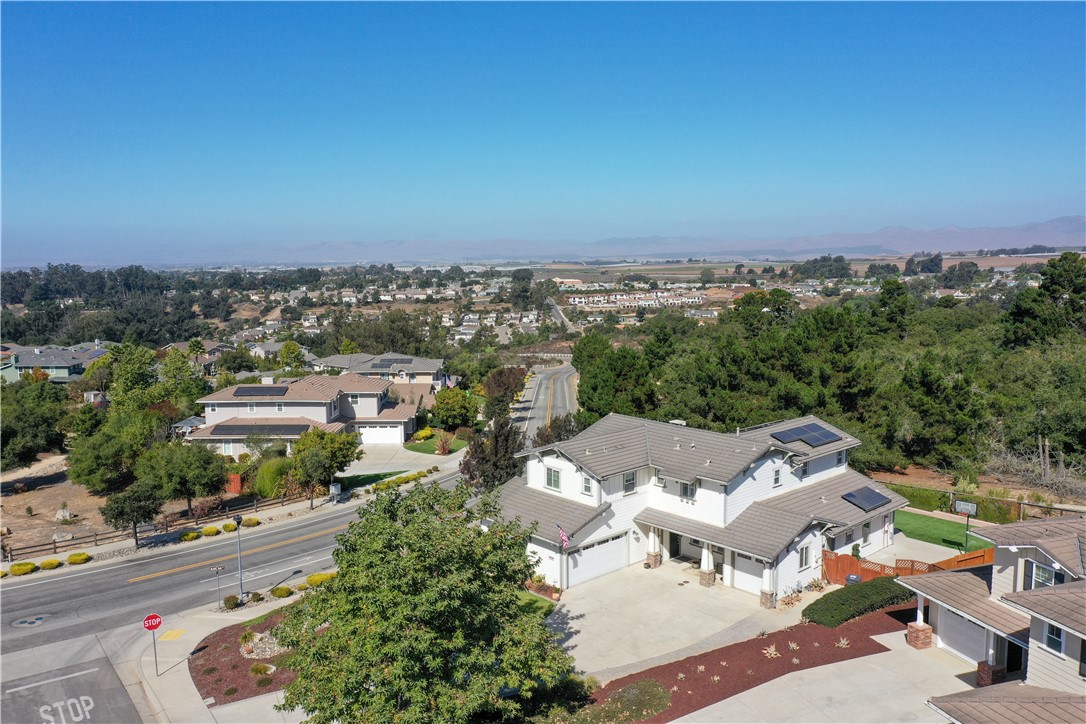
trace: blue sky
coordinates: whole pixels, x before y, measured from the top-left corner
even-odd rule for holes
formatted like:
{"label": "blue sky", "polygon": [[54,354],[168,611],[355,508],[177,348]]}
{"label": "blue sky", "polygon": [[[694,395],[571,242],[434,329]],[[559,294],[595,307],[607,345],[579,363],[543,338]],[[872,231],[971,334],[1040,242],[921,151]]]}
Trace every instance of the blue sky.
{"label": "blue sky", "polygon": [[732,240],[875,230],[881,227],[1003,226],[1085,213],[1086,76],[1083,3],[690,4],[2,3],[2,250],[4,267],[65,261],[92,264],[396,258],[395,250],[460,247],[500,257],[512,250],[555,251],[609,237],[685,236]]}

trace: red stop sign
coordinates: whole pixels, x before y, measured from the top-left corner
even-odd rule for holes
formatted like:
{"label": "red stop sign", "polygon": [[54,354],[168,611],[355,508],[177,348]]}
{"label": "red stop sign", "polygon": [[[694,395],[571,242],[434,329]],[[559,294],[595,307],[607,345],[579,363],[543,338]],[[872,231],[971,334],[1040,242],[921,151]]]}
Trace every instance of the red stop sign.
{"label": "red stop sign", "polygon": [[148,614],[143,621],[144,628],[150,631],[154,631],[160,627],[163,619],[157,614]]}

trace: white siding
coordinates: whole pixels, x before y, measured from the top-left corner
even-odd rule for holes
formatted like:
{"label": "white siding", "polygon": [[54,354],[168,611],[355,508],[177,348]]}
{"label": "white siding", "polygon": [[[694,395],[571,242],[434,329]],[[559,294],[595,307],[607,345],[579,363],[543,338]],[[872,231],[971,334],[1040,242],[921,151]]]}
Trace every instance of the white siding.
{"label": "white siding", "polygon": [[[781,456],[771,458],[765,458],[754,465],[756,466],[738,477],[726,487],[728,495],[725,524],[730,523],[753,502],[797,488],[797,479],[792,475],[790,466],[782,463]],[[781,470],[782,485],[778,488],[773,487],[774,470],[779,466]]]}
{"label": "white siding", "polygon": [[527,551],[530,560],[538,560],[536,567],[536,572],[544,577],[547,583],[556,586],[561,586],[561,565],[562,557],[558,551],[557,547],[550,543],[533,538],[527,545]]}
{"label": "white siding", "polygon": [[235,417],[304,417],[319,422],[329,422],[328,405],[316,403],[293,402],[284,401],[284,412],[276,412],[276,403],[267,401],[255,402],[255,412],[248,412],[248,402],[231,402],[214,403],[217,411],[211,412],[211,405],[205,405],[205,414],[206,424],[213,425]]}
{"label": "white siding", "polygon": [[567,459],[559,455],[549,455],[542,459],[530,458],[527,463],[526,474],[529,487],[552,493],[556,492],[546,486],[546,468],[552,468],[560,471],[560,483],[561,487],[557,494],[574,501],[595,505],[588,497],[581,494],[581,475],[576,465]]}
{"label": "white siding", "polygon": [[[840,466],[836,466],[836,453],[831,454],[812,459],[807,461],[808,469],[808,475],[802,479],[803,484],[808,484],[819,481],[838,474],[845,472],[847,468],[847,464]],[[801,472],[801,468],[797,468],[796,472],[797,476]]]}
{"label": "white siding", "polygon": [[1050,688],[1081,694],[1086,686],[1082,677],[1078,675],[1079,647],[1083,645],[1083,640],[1068,631],[1064,630],[1064,649],[1061,656],[1044,645],[1047,623],[1037,618],[1033,618],[1030,631],[1030,641],[1026,684]]}
{"label": "white siding", "polygon": [[[339,396],[339,407],[341,415],[349,417],[376,417],[380,411],[380,395],[372,393],[345,393]],[[351,394],[357,394],[358,403],[353,405],[350,402]]]}
{"label": "white siding", "polygon": [[991,598],[998,601],[1005,594],[1015,592],[1020,588],[1019,553],[1013,553],[1005,548],[996,547],[994,551],[992,582],[992,593]]}
{"label": "white siding", "polygon": [[639,472],[639,496],[643,491],[648,500],[642,507],[652,507],[670,513],[718,526],[724,525],[725,487],[714,481],[699,481],[696,485],[693,499],[681,498],[681,487],[679,480],[663,477],[664,487],[658,486],[650,468]]}
{"label": "white siding", "polygon": [[[792,543],[787,549],[778,556],[776,570],[776,583],[778,596],[786,595],[797,587],[801,587],[815,578],[821,578],[821,541],[816,528],[811,528],[800,536],[800,541]],[[809,546],[810,556],[810,565],[801,571],[799,567],[799,549],[804,546]]]}

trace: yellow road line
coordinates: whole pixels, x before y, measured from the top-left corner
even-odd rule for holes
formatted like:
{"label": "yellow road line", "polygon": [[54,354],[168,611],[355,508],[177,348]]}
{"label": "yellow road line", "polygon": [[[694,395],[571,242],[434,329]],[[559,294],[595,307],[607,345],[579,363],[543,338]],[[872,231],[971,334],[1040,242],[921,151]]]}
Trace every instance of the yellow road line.
{"label": "yellow road line", "polygon": [[[211,559],[186,565],[163,571],[128,579],[127,583],[133,583],[151,579],[208,565],[234,559],[237,554],[231,554]],[[341,526],[312,533],[287,540],[243,551],[243,554],[256,553],[288,545],[346,529],[349,524],[345,524]]]}
{"label": "yellow road line", "polygon": [[553,375],[550,380],[548,399],[546,418],[546,422],[543,424],[549,424],[551,417],[553,401],[555,379]]}

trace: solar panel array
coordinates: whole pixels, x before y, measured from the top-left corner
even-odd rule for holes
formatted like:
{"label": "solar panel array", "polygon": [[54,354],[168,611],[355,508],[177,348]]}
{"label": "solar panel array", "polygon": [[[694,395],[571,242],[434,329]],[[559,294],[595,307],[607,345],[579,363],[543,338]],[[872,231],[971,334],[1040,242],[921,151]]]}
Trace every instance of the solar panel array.
{"label": "solar panel array", "polygon": [[233,393],[233,397],[275,396],[282,396],[286,394],[288,387],[284,386],[255,385],[253,386],[245,386],[237,387]]}
{"label": "solar panel array", "polygon": [[867,512],[875,509],[890,502],[890,498],[868,486],[865,486],[858,489],[842,495],[843,499]]}
{"label": "solar panel array", "polygon": [[307,431],[312,426],[304,424],[221,424],[214,427],[211,431],[211,436],[247,437],[251,435],[266,435],[297,436]]}
{"label": "solar panel array", "polygon": [[412,363],[412,358],[390,358],[377,361],[371,366],[375,369],[389,369],[394,365],[404,365]]}
{"label": "solar panel array", "polygon": [[770,433],[772,437],[785,444],[799,440],[815,448],[833,442],[841,440],[841,436],[827,429],[816,423],[810,423],[805,425],[799,426],[781,431]]}

